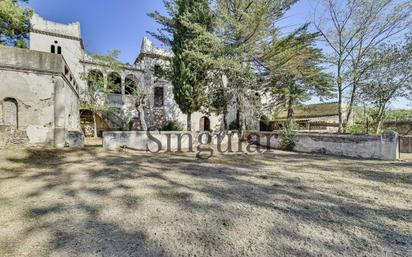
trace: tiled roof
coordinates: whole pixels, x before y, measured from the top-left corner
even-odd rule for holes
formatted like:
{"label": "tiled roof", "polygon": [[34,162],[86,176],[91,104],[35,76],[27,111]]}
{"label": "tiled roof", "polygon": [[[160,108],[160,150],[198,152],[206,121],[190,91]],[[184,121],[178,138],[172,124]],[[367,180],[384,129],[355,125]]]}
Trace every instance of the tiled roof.
{"label": "tiled roof", "polygon": [[[338,115],[338,106],[339,106],[337,102],[333,102],[331,103],[323,103],[307,105],[302,105],[295,108],[294,113],[294,117],[298,119],[310,118],[323,117],[334,116]],[[283,110],[278,114],[277,118],[279,119],[283,119],[287,118],[287,110]]]}

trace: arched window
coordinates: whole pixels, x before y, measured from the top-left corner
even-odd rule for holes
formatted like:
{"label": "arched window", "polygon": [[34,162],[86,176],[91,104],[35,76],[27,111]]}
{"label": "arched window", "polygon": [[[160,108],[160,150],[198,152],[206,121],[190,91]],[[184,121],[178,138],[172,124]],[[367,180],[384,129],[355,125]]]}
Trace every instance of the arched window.
{"label": "arched window", "polygon": [[137,91],[137,87],[138,85],[136,77],[133,75],[127,75],[125,79],[125,94],[128,95],[132,95],[136,93]]}
{"label": "arched window", "polygon": [[57,49],[57,54],[61,55],[62,54],[62,50],[61,46],[58,46]]}
{"label": "arched window", "polygon": [[56,52],[55,47],[55,45],[51,45],[51,53],[55,54],[54,53]]}
{"label": "arched window", "polygon": [[87,80],[88,82],[88,87],[92,92],[97,91],[102,91],[104,88],[104,79],[103,74],[101,71],[97,70],[91,70],[88,74]]}
{"label": "arched window", "polygon": [[16,99],[12,98],[5,98],[3,102],[3,117],[4,125],[12,127],[17,129],[18,127],[18,104]]}
{"label": "arched window", "polygon": [[118,73],[114,72],[113,72],[108,75],[107,83],[108,81],[108,89],[110,93],[115,94],[122,94],[121,83],[122,85],[121,77]]}

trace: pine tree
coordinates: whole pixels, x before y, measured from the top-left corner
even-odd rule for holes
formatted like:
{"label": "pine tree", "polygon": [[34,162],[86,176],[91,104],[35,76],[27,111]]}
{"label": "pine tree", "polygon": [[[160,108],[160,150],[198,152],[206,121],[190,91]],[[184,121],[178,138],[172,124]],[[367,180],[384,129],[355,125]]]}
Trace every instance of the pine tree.
{"label": "pine tree", "polygon": [[332,75],[325,73],[320,65],[324,59],[322,51],[314,46],[318,33],[307,33],[307,24],[285,38],[272,41],[265,51],[270,52],[270,57],[262,61],[263,65],[267,70],[266,76],[264,78],[264,86],[272,95],[277,107],[286,108],[288,113],[286,126],[293,130],[294,108],[299,104],[310,99],[313,94],[322,97],[331,97],[333,92]]}
{"label": "pine tree", "polygon": [[223,70],[227,79],[227,88],[232,93],[235,106],[237,110],[236,127],[240,130],[249,124],[246,122],[248,118],[255,118],[260,109],[259,101],[256,101],[256,95],[260,93],[259,76],[259,71],[256,67],[260,66],[260,61],[267,58],[263,50],[266,43],[277,37],[278,29],[275,22],[282,18],[284,14],[297,0],[281,0],[277,1],[269,0],[216,0],[216,20],[217,28],[215,32],[221,43],[221,56],[217,66]]}
{"label": "pine tree", "polygon": [[187,130],[191,132],[191,114],[199,110],[205,105],[206,95],[206,89],[210,82],[208,73],[211,68],[209,63],[205,61],[205,57],[209,56],[213,43],[208,39],[213,38],[211,33],[213,29],[213,17],[208,0],[175,0],[171,1],[164,1],[165,7],[167,8],[169,16],[164,16],[156,12],[148,14],[164,27],[157,33],[150,33],[155,37],[162,42],[171,47],[174,55],[171,61],[170,69],[166,73],[171,81],[173,86],[173,91],[175,100],[182,112],[187,115]]}

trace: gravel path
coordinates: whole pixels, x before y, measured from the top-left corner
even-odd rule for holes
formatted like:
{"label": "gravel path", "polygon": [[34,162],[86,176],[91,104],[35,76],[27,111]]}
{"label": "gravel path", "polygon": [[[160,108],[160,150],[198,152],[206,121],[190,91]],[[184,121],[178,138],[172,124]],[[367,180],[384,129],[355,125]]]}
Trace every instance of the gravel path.
{"label": "gravel path", "polygon": [[159,256],[220,256],[224,257],[239,256],[407,256],[412,249],[412,162],[393,162],[365,161],[324,156],[277,152],[256,156],[240,155],[220,156],[207,160],[197,160],[193,155],[175,155],[136,153],[128,151],[106,152],[99,148],[87,148],[83,150],[20,149],[0,150],[0,257],[39,257],[140,256],[144,257]]}

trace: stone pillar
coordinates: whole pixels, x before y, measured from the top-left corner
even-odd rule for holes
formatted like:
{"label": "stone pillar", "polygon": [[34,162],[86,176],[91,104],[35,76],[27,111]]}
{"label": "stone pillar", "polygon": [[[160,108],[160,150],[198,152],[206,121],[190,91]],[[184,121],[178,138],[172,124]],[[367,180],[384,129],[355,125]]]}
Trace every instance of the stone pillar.
{"label": "stone pillar", "polygon": [[382,134],[381,139],[381,156],[383,160],[398,160],[400,156],[399,149],[399,134],[393,131],[386,131]]}
{"label": "stone pillar", "polygon": [[126,78],[123,74],[119,76],[121,76],[121,93],[124,97],[125,93],[125,83],[126,85],[125,80]]}
{"label": "stone pillar", "polygon": [[54,91],[54,146],[58,148],[63,148],[65,145],[65,123],[66,115],[65,98],[64,93],[65,81],[60,77],[55,78]]}

